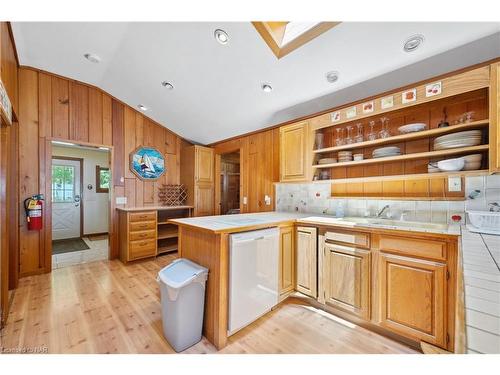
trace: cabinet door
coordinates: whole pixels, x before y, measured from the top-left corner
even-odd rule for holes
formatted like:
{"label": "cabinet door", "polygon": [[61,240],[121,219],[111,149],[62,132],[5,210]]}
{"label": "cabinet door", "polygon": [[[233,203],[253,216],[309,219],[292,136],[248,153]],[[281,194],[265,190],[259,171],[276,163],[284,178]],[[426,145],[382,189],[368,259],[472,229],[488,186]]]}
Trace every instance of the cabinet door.
{"label": "cabinet door", "polygon": [[350,247],[325,243],[324,280],[324,291],[325,303],[352,313],[367,320],[370,320],[370,251]]}
{"label": "cabinet door", "polygon": [[206,147],[196,146],[195,151],[195,181],[198,183],[214,183],[214,160],[213,149]]}
{"label": "cabinet door", "polygon": [[214,211],[214,192],[213,185],[207,184],[197,184],[195,188],[195,194],[196,198],[195,205],[195,211],[194,216],[204,216],[213,215]]}
{"label": "cabinet door", "polygon": [[286,227],[280,228],[280,238],[279,279],[279,285],[280,295],[283,295],[294,290],[294,227],[292,226]]}
{"label": "cabinet door", "polygon": [[308,176],[308,171],[311,167],[309,164],[311,159],[307,156],[312,152],[312,149],[308,149],[309,145],[308,141],[309,137],[308,133],[309,129],[307,121],[280,128],[280,181],[305,181]]}
{"label": "cabinet door", "polygon": [[316,298],[317,296],[317,229],[309,227],[301,227],[297,227],[296,242],[296,290],[306,295]]}
{"label": "cabinet door", "polygon": [[395,332],[417,341],[421,340],[442,347],[446,347],[446,265],[442,263],[380,253],[380,297],[381,325]]}

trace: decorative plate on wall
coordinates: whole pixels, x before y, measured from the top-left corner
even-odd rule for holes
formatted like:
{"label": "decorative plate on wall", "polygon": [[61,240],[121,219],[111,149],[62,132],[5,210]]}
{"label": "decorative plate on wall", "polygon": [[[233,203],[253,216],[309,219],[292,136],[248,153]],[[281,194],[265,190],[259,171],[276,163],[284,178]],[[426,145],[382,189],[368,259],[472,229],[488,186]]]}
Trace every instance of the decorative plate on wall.
{"label": "decorative plate on wall", "polygon": [[142,180],[157,180],[165,171],[165,160],[163,154],[156,149],[151,147],[146,147],[140,146],[130,154],[130,170]]}

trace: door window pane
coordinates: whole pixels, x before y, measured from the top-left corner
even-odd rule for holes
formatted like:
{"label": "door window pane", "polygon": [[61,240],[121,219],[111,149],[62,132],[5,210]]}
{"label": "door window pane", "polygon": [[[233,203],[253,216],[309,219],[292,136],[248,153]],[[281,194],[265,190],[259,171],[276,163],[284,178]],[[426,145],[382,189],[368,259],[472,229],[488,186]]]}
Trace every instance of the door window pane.
{"label": "door window pane", "polygon": [[52,165],[52,201],[56,203],[71,202],[74,200],[74,185],[75,167],[71,166],[59,165]]}

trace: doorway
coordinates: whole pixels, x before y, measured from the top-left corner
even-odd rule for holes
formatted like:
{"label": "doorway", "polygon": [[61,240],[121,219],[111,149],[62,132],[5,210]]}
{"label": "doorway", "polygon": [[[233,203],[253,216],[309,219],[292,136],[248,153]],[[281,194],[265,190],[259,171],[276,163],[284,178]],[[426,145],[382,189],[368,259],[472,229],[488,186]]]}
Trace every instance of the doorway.
{"label": "doorway", "polygon": [[108,231],[109,225],[109,216],[110,152],[108,148],[84,146],[63,142],[52,141],[51,189],[52,223],[52,269],[94,261],[108,259],[109,247]]}
{"label": "doorway", "polygon": [[238,151],[220,155],[220,215],[235,214],[240,214],[240,152]]}

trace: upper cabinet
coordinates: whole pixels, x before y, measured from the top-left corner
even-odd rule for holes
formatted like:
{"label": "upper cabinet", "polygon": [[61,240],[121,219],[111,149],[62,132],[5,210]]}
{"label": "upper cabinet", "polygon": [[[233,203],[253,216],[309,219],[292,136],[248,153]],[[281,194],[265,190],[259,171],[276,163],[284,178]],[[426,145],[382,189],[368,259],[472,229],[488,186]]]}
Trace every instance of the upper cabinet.
{"label": "upper cabinet", "polygon": [[490,164],[490,172],[500,172],[500,98],[500,63],[491,64],[490,75],[490,126],[489,130],[490,136],[490,148],[489,152]]}
{"label": "upper cabinet", "polygon": [[309,141],[310,135],[308,122],[301,122],[286,126],[280,128],[280,181],[284,182],[293,181],[304,181],[308,180],[311,161],[310,162],[311,145]]}
{"label": "upper cabinet", "polygon": [[211,148],[196,146],[195,149],[195,176],[196,182],[203,183],[214,183],[214,160],[213,149]]}

